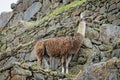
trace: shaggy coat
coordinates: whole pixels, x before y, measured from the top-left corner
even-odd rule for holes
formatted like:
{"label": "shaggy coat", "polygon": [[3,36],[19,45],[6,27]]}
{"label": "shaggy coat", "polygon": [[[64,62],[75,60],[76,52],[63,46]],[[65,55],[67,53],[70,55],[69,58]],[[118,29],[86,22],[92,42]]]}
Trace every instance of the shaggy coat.
{"label": "shaggy coat", "polygon": [[34,48],[36,52],[36,56],[38,61],[40,65],[42,64],[43,56],[47,55],[51,57],[62,59],[62,58],[64,59],[62,63],[63,66],[65,67],[67,57],[75,55],[79,51],[80,47],[83,42],[83,37],[80,33],[76,33],[76,34],[75,36],[63,37],[56,38],[52,38],[41,40],[37,42]]}

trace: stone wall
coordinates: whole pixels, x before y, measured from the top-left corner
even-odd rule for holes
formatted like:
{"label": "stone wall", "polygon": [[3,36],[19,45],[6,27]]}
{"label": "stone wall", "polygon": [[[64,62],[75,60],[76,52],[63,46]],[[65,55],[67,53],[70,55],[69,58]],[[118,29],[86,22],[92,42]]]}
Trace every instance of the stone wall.
{"label": "stone wall", "polygon": [[[17,24],[16,21],[21,20],[29,21],[33,21],[37,19],[41,19],[42,18],[48,14],[54,9],[64,4],[70,3],[71,2],[75,0],[18,0],[17,3],[12,3],[11,5],[11,9],[12,9],[14,10],[10,13],[12,13],[11,15],[8,13],[9,14],[3,13],[1,15],[1,20],[0,18],[1,23],[0,21],[1,26],[0,27],[11,26],[14,24]],[[5,19],[7,18],[8,20]],[[11,16],[12,15],[12,18]],[[6,23],[3,23],[4,22]]]}
{"label": "stone wall", "polygon": [[[68,75],[68,78],[72,79],[79,71],[80,69],[84,71],[84,65],[93,64],[98,63],[105,62],[114,57],[118,59],[120,59],[120,10],[120,0],[88,0],[82,4],[71,8],[66,11],[62,12],[57,12],[60,13],[56,15],[52,15],[55,17],[46,20],[33,27],[27,27],[37,21],[35,20],[40,20],[42,19],[51,13],[55,10],[68,5],[74,0],[18,0],[18,2],[14,4],[15,3],[11,4],[11,8],[14,10],[10,13],[12,14],[5,13],[1,14],[0,18],[0,22],[1,26],[0,27],[4,27],[5,28],[1,31],[0,38],[0,66],[0,70],[5,69],[2,67],[10,66],[10,68],[6,68],[9,69],[5,71],[0,74],[0,78],[3,80],[8,80],[10,79],[15,80],[21,79],[25,80],[26,78],[35,79],[43,79],[43,74],[35,72],[33,73],[31,69],[22,67],[19,66],[19,64],[23,66],[28,66],[34,68],[36,65],[36,59],[34,55],[33,47],[35,43],[34,44],[34,40],[36,41],[43,38],[55,37],[66,36],[73,36],[76,31],[78,26],[80,13],[86,10],[89,10],[93,12],[93,15],[89,16],[94,20],[91,24],[87,24],[86,37],[85,35],[84,43],[81,48],[75,61],[70,62],[70,75]],[[117,78],[119,73],[115,73],[114,75],[112,74],[108,76],[114,76],[116,80]],[[18,49],[20,44],[25,44],[19,49]],[[13,64],[17,66],[11,68],[11,64]],[[9,16],[4,16],[4,15],[8,15]],[[4,23],[2,22],[5,21]],[[2,58],[5,57],[7,58]]]}

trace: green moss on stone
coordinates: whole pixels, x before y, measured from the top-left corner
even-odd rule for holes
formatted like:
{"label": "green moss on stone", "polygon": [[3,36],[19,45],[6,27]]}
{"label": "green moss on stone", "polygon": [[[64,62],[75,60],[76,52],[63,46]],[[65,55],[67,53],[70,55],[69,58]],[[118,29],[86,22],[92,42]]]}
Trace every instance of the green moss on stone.
{"label": "green moss on stone", "polygon": [[107,50],[108,51],[112,51],[113,50],[113,46],[109,45],[104,45],[104,46]]}
{"label": "green moss on stone", "polygon": [[56,16],[56,15],[66,11],[73,7],[74,7],[81,4],[87,0],[77,0],[67,5],[64,5],[59,8],[58,8],[54,10],[50,13],[41,19],[40,19],[36,21],[31,25],[28,26],[32,27],[39,24],[40,23],[46,21],[44,20],[48,20]]}
{"label": "green moss on stone", "polygon": [[119,20],[120,18],[120,14],[119,12],[116,16]]}

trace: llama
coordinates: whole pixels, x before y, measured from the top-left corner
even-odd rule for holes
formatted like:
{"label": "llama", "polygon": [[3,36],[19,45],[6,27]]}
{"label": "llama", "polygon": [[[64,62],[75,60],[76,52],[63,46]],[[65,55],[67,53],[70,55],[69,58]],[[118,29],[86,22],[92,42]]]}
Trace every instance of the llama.
{"label": "llama", "polygon": [[62,37],[54,38],[45,39],[38,41],[34,47],[36,54],[36,55],[39,65],[42,65],[43,61],[47,69],[49,69],[49,66],[46,59],[45,60],[45,56],[48,55],[50,58],[50,65],[52,64],[51,59],[57,58],[55,59],[60,59],[62,63],[62,74],[67,74],[68,72],[68,67],[70,62],[73,57],[73,56],[77,54],[79,50],[81,45],[82,45],[84,37],[85,37],[86,23],[86,21],[90,21],[91,20],[85,17],[91,12],[86,11],[82,13],[81,14],[81,22],[79,24],[77,33],[73,36]]}

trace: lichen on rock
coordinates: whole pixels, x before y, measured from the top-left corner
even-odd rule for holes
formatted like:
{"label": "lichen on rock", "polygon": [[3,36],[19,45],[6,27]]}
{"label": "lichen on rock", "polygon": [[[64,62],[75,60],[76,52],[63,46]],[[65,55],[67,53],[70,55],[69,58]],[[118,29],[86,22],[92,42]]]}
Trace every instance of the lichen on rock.
{"label": "lichen on rock", "polygon": [[[120,5],[120,0],[113,0],[109,1],[103,0],[49,0],[49,2],[46,1],[48,0],[18,0],[18,2],[11,5],[11,7],[13,11],[9,13],[2,13],[0,16],[0,25],[1,23],[0,30],[0,79],[3,80],[12,80],[16,79],[16,80],[20,79],[24,80],[28,79],[32,80],[33,79],[41,79],[45,80],[50,79],[55,79],[56,80],[61,78],[68,79],[73,80],[71,79],[78,80],[91,80],[95,79],[97,80],[99,79],[104,80],[102,79],[110,80],[114,79],[115,80],[119,79],[119,69],[120,61],[119,63],[120,55],[120,22],[119,24],[120,18],[120,8],[119,3]],[[67,36],[74,36],[75,33],[77,29],[77,27],[80,21],[80,13],[84,11],[87,10],[94,12],[93,13],[90,17],[94,21],[90,24],[87,24],[87,27],[85,39],[84,43],[78,53],[76,59],[71,61],[70,64],[70,68],[69,66],[70,72],[66,76],[66,78],[65,78],[59,74],[61,67],[58,68],[55,72],[49,71],[47,72],[42,69],[38,70],[37,62],[35,57],[33,48],[36,42],[37,41],[46,38],[56,37]],[[78,76],[75,78],[76,74]],[[17,61],[18,63],[15,62]]]}

